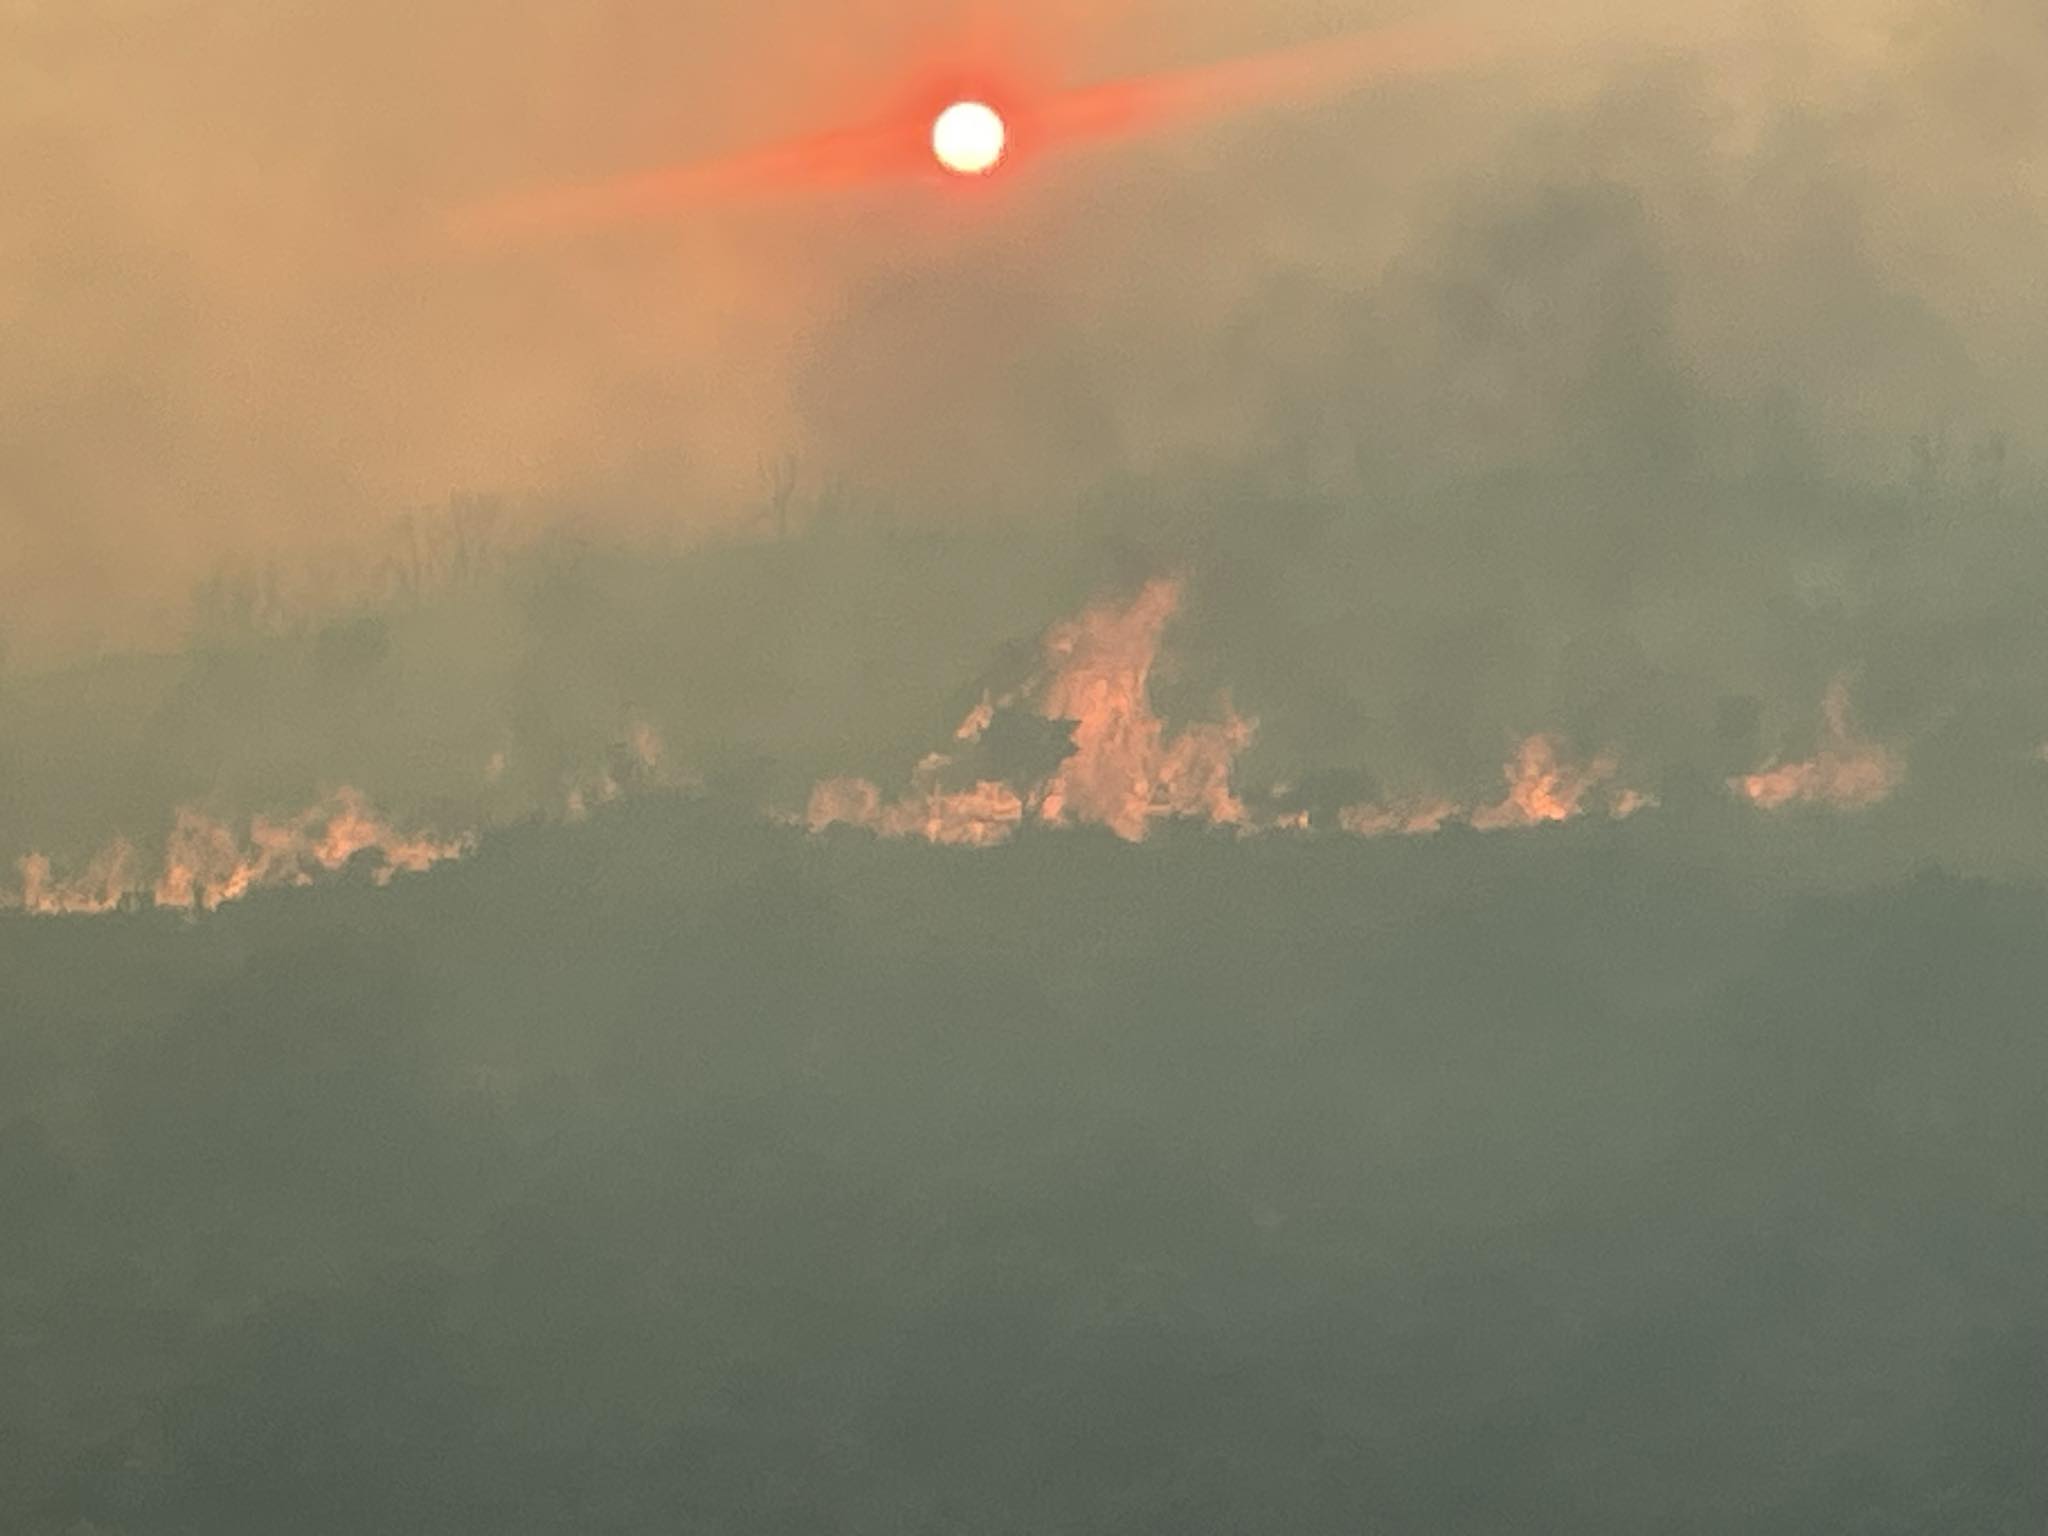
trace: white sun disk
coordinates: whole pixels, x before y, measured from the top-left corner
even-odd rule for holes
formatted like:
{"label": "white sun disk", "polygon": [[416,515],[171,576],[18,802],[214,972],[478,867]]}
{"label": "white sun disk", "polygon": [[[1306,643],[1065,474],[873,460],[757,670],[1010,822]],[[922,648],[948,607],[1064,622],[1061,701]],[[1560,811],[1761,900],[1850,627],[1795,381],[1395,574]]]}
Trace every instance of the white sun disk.
{"label": "white sun disk", "polygon": [[946,108],[934,121],[931,136],[933,152],[943,168],[961,175],[981,175],[991,171],[1002,159],[1006,144],[1006,130],[1001,116],[990,106],[978,101],[959,101]]}

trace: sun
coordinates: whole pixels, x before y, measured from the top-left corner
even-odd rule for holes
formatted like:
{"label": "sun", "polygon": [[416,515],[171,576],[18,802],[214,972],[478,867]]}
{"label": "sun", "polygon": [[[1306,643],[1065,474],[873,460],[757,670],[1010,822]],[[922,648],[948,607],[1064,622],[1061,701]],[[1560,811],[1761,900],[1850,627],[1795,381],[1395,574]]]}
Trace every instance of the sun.
{"label": "sun", "polygon": [[962,176],[983,175],[994,169],[1004,156],[1007,134],[1002,117],[991,107],[979,101],[961,100],[947,107],[933,122],[931,138],[933,151],[940,164],[949,171]]}

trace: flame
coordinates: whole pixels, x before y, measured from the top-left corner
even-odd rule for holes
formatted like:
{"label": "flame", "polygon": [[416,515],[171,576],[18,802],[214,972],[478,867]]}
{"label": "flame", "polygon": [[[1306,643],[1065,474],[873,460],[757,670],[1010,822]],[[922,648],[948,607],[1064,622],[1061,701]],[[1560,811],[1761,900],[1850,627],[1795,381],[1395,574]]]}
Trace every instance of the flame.
{"label": "flame", "polygon": [[1359,836],[1374,837],[1395,834],[1412,836],[1433,834],[1462,813],[1454,802],[1438,798],[1420,798],[1387,805],[1368,803],[1342,808],[1338,813],[1338,824],[1342,830]]}
{"label": "flame", "polygon": [[211,911],[260,887],[311,884],[317,872],[336,873],[363,853],[374,851],[379,857],[372,877],[385,885],[399,872],[422,872],[447,859],[459,857],[473,846],[473,836],[445,839],[400,833],[356,791],[345,786],[324,802],[282,822],[261,816],[253,818],[246,843],[223,823],[189,807],[181,810],[167,846],[165,866],[153,892],[157,907]]}
{"label": "flame", "polygon": [[1232,760],[1250,741],[1256,723],[1241,719],[1225,705],[1225,719],[1218,724],[1196,725],[1169,742],[1149,700],[1148,685],[1164,628],[1180,604],[1180,583],[1166,579],[1150,581],[1127,608],[1098,607],[1051,631],[1044,648],[1055,669],[1036,706],[1043,719],[1074,721],[1074,752],[1045,783],[1039,816],[1053,826],[1072,820],[1106,826],[1129,842],[1142,840],[1152,819],[1184,817],[1240,826],[1246,819],[1243,805],[1230,789]]}
{"label": "flame", "polygon": [[1020,786],[981,777],[965,790],[946,790],[940,781],[956,760],[948,753],[931,753],[915,769],[907,796],[887,803],[876,785],[861,779],[831,779],[815,787],[804,820],[815,831],[836,824],[863,826],[887,836],[919,836],[936,843],[985,847],[1005,840],[1031,818],[1047,826],[1100,825],[1128,841],[1141,841],[1159,819],[1189,819],[1242,827],[1249,818],[1230,781],[1234,759],[1251,740],[1256,725],[1225,705],[1221,721],[1195,724],[1171,736],[1149,700],[1149,682],[1165,628],[1178,609],[1182,587],[1176,579],[1149,581],[1127,605],[1101,604],[1051,628],[1042,641],[1040,670],[1020,686],[1000,695],[987,691],[953,733],[956,744],[979,744],[1001,713],[1021,705],[1042,721],[1071,723],[1072,750],[1041,782]]}
{"label": "flame", "polygon": [[[816,833],[834,825],[862,827],[890,837],[922,837],[936,845],[986,847],[1006,841],[1024,821],[1026,801],[1012,786],[996,781],[980,781],[967,791],[947,793],[926,785],[894,803],[886,803],[878,786],[865,779],[845,778],[823,781],[813,789],[804,822]],[[934,761],[928,758],[920,767],[929,773]]]}
{"label": "flame", "polygon": [[[0,889],[0,908],[38,914],[108,912],[128,903],[184,912],[213,911],[260,888],[308,885],[370,854],[369,879],[386,886],[400,873],[421,873],[473,850],[479,839],[474,831],[451,837],[401,830],[356,789],[343,786],[302,811],[283,817],[257,814],[242,828],[194,806],[179,807],[163,840],[163,858],[152,871],[132,841],[111,841],[74,876],[60,879],[51,859],[36,851],[17,861],[19,889]],[[571,823],[587,815],[593,803],[616,801],[641,788],[683,788],[697,781],[668,768],[662,734],[645,720],[631,721],[597,764],[562,780],[561,815]],[[971,819],[969,813],[926,810],[926,820],[937,814],[942,840],[972,841],[974,832],[949,830],[952,823]],[[499,749],[484,762],[484,784],[500,786],[511,768],[507,752]],[[977,814],[989,824],[1018,819],[1005,811],[998,797]]]}
{"label": "flame", "polygon": [[[239,840],[226,825],[192,808],[181,808],[167,843],[164,868],[155,885],[153,897],[156,906],[189,910],[199,906],[211,911],[227,901],[240,898],[267,868],[272,842],[267,835],[258,839],[259,854],[255,861],[245,856]],[[267,822],[261,828],[267,834]]]}
{"label": "flame", "polygon": [[[1142,841],[1156,821],[1176,818],[1254,831],[1253,817],[1231,783],[1234,763],[1252,740],[1257,725],[1223,702],[1219,720],[1191,725],[1172,736],[1151,705],[1149,686],[1166,628],[1180,607],[1181,583],[1165,577],[1148,582],[1127,604],[1099,604],[1046,632],[1038,672],[1008,692],[986,691],[953,732],[954,750],[929,754],[914,770],[910,792],[893,802],[865,778],[833,778],[815,786],[802,820],[815,832],[834,825],[861,826],[885,836],[919,836],[936,843],[983,846],[1004,841],[1024,824],[1104,826],[1126,841]],[[1581,764],[1568,761],[1558,738],[1538,733],[1521,740],[1503,770],[1508,792],[1499,803],[1470,808],[1435,794],[1351,805],[1337,811],[1337,826],[1363,837],[1432,834],[1457,819],[1482,832],[1571,821],[1604,789],[1607,814],[1620,821],[1658,803],[1650,793],[1615,783],[1620,765],[1610,751]],[[982,742],[1004,712],[1021,706],[1042,720],[1070,725],[1071,751],[1038,783],[1018,786],[982,778],[964,790],[943,787],[956,750]],[[1315,817],[1297,808],[1262,819],[1256,830],[1314,831]]]}
{"label": "flame", "polygon": [[936,793],[899,802],[886,813],[880,830],[891,836],[921,836],[937,845],[987,847],[1005,841],[1024,820],[1025,800],[1014,788],[1002,782],[982,780],[965,792]]}
{"label": "flame", "polygon": [[[892,800],[867,778],[838,777],[815,784],[801,820],[814,833],[839,824],[945,846],[988,847],[1006,842],[1027,826],[1098,826],[1129,842],[1143,841],[1157,822],[1177,819],[1233,829],[1314,832],[1320,816],[1306,809],[1264,810],[1256,820],[1232,783],[1235,764],[1253,740],[1257,725],[1222,698],[1218,717],[1171,732],[1151,702],[1150,687],[1166,630],[1180,609],[1181,581],[1159,577],[1124,602],[1100,602],[1045,632],[1036,664],[1013,687],[986,690],[951,733],[951,741],[916,764],[906,791]],[[125,839],[108,844],[76,877],[60,880],[49,859],[35,852],[19,862],[19,893],[0,892],[0,904],[36,913],[105,912],[131,901],[184,912],[213,911],[260,888],[307,885],[374,853],[368,874],[380,885],[464,855],[477,843],[474,832],[453,838],[401,832],[358,791],[344,787],[293,817],[251,817],[244,832],[194,806],[177,810],[155,875]],[[1457,819],[1482,832],[1571,821],[1600,793],[1611,817],[1622,820],[1658,803],[1651,794],[1616,783],[1618,763],[1612,752],[1573,764],[1556,738],[1538,734],[1520,741],[1504,768],[1507,793],[1498,803],[1472,807],[1432,794],[1345,806],[1336,813],[1337,827],[1357,837],[1429,835]],[[1840,689],[1829,692],[1829,746],[1813,763],[1771,770],[1738,782],[1759,805],[1806,797],[1861,804],[1887,793],[1897,774],[1887,754],[1853,741]],[[646,722],[633,722],[599,762],[561,779],[561,813],[571,823],[641,787],[690,783],[667,772],[661,735]],[[1014,744],[1039,754],[1041,765],[1005,779],[996,763]],[[499,750],[484,764],[484,782],[496,785],[508,774],[508,755]],[[1004,721],[1038,723],[999,742]]]}
{"label": "flame", "polygon": [[1527,827],[1566,821],[1579,815],[1587,794],[1616,775],[1619,766],[1611,754],[1603,754],[1577,768],[1562,762],[1558,740],[1539,734],[1524,739],[1503,770],[1509,787],[1507,797],[1496,805],[1476,809],[1469,817],[1471,826],[1482,831]]}
{"label": "flame", "polygon": [[224,822],[194,807],[179,808],[165,840],[163,862],[152,879],[133,843],[117,838],[93,857],[75,878],[58,879],[47,856],[32,853],[20,861],[21,892],[15,905],[32,914],[105,913],[133,900],[169,910],[210,912],[259,888],[311,884],[318,874],[336,872],[367,851],[379,855],[371,878],[385,885],[399,872],[422,872],[473,847],[474,836],[446,839],[400,832],[353,789],[344,787],[313,807],[281,821],[260,815],[252,818],[245,838]]}
{"label": "flame", "polygon": [[628,745],[635,761],[650,775],[659,771],[664,757],[664,745],[662,737],[657,729],[645,721],[635,721],[628,730]]}
{"label": "flame", "polygon": [[982,699],[955,731],[955,740],[968,743],[979,741],[993,722],[996,710],[996,704],[992,696],[985,691]]}
{"label": "flame", "polygon": [[34,915],[97,914],[115,911],[135,888],[135,872],[140,864],[135,848],[125,840],[118,839],[97,853],[80,874],[68,881],[55,878],[50,859],[39,854],[29,854],[18,862],[21,886],[18,904],[21,909]]}
{"label": "flame", "polygon": [[[1522,739],[1503,768],[1508,794],[1498,803],[1469,809],[1442,797],[1421,796],[1387,803],[1366,803],[1342,808],[1337,817],[1341,829],[1358,836],[1429,835],[1456,819],[1480,831],[1528,828],[1571,820],[1582,814],[1589,796],[1618,775],[1619,764],[1613,753],[1603,753],[1579,766],[1566,761],[1562,744],[1553,736],[1537,734]],[[1656,798],[1638,789],[1616,786],[1609,789],[1606,803],[1610,817],[1619,821],[1657,804]]]}
{"label": "flame", "polygon": [[1609,798],[1609,813],[1612,820],[1625,820],[1643,810],[1656,808],[1660,802],[1655,795],[1632,788],[1625,787],[1614,791]]}
{"label": "flame", "polygon": [[[375,850],[382,858],[374,876],[379,884],[388,883],[397,871],[420,873],[445,860],[457,858],[470,849],[472,838],[442,840],[400,833],[370,808],[362,796],[349,789],[339,790],[323,828],[310,842],[310,855],[325,871],[337,871],[365,851]],[[310,830],[319,813],[313,813],[290,831],[294,834]],[[282,849],[298,847],[296,834],[290,841],[276,846]]]}
{"label": "flame", "polygon": [[1839,679],[1829,686],[1823,700],[1824,740],[1813,758],[1800,762],[1775,764],[1729,780],[1732,789],[1760,809],[1774,810],[1796,803],[1818,804],[1848,810],[1868,808],[1886,799],[1904,779],[1904,763],[1893,751],[1857,737],[1849,717],[1847,684]]}
{"label": "flame", "polygon": [[884,805],[881,790],[871,781],[860,778],[837,778],[819,782],[812,790],[804,819],[810,829],[816,833],[834,825],[844,825],[873,828],[880,826]]}

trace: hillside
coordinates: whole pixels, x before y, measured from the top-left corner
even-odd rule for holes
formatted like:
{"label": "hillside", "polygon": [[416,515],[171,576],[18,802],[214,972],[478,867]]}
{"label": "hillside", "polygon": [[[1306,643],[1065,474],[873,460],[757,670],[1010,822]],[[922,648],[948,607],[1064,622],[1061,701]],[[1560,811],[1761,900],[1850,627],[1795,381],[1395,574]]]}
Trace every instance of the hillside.
{"label": "hillside", "polygon": [[[2034,1532],[2047,1516],[2048,1355],[2045,893],[1924,873],[1843,882],[1809,845],[1743,848],[1699,813],[1392,841],[1036,833],[980,854],[764,826],[719,801],[647,796],[570,827],[527,825],[428,875],[258,895],[206,918],[0,919],[0,1177],[8,1242],[0,1250],[0,1527],[29,1536],[407,1532],[1084,1531]],[[1882,834],[1832,825],[1835,855]]]}

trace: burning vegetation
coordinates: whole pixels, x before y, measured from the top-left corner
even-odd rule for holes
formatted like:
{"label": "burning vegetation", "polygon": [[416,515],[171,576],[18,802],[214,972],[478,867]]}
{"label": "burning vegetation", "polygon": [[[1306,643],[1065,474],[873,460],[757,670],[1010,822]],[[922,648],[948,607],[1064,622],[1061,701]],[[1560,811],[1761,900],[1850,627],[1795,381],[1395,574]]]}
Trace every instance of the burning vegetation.
{"label": "burning vegetation", "polygon": [[[1314,817],[1305,809],[1256,814],[1232,783],[1237,758],[1253,742],[1258,724],[1220,699],[1216,718],[1171,730],[1151,702],[1149,686],[1167,627],[1179,609],[1183,588],[1178,580],[1156,578],[1125,603],[1101,603],[1046,632],[1035,669],[1010,689],[985,692],[943,749],[927,755],[913,772],[910,788],[893,801],[868,779],[838,778],[816,786],[805,819],[814,831],[842,824],[949,845],[984,846],[1004,841],[1025,825],[1104,827],[1126,841],[1139,842],[1160,822],[1189,822],[1241,830],[1315,830]],[[1596,802],[1618,820],[1655,803],[1647,793],[1618,784],[1619,762],[1611,752],[1575,764],[1558,738],[1535,734],[1519,742],[1504,769],[1508,794],[1497,803],[1468,807],[1434,794],[1344,805],[1335,815],[1335,827],[1353,835],[1427,834],[1457,820],[1486,831],[1568,821]],[[992,773],[968,753],[1005,726],[1020,736],[1019,721],[1058,741],[1058,755],[1026,775]]]}
{"label": "burning vegetation", "polygon": [[[1596,814],[1619,821],[1658,804],[1653,793],[1628,783],[1612,750],[1580,758],[1556,735],[1535,733],[1514,742],[1503,765],[1501,798],[1466,801],[1431,791],[1318,798],[1314,809],[1284,786],[1250,798],[1236,784],[1238,761],[1256,738],[1257,723],[1219,694],[1211,717],[1176,726],[1160,716],[1150,692],[1165,637],[1184,600],[1183,581],[1164,576],[1052,626],[1013,675],[987,687],[942,745],[917,761],[902,792],[891,795],[866,777],[832,777],[815,784],[800,820],[814,833],[839,825],[946,846],[982,848],[1003,844],[1027,828],[1098,827],[1134,844],[1167,822],[1238,832],[1335,832],[1364,838],[1429,835],[1456,824],[1482,833],[1537,828]],[[478,843],[478,829],[449,835],[398,826],[355,789],[342,788],[300,812],[234,822],[191,805],[178,809],[159,845],[116,837],[69,872],[38,851],[17,860],[19,887],[0,902],[37,915],[104,913],[134,906],[207,913],[258,890],[304,886],[359,862],[377,884],[460,857]],[[1846,685],[1836,682],[1824,699],[1824,738],[1812,758],[1771,764],[1728,781],[1740,800],[1768,812],[1799,804],[1858,810],[1886,799],[1904,778],[1898,754],[1859,736],[1850,724]],[[689,786],[668,769],[660,733],[636,720],[599,763],[563,777],[549,815],[572,823],[638,790]],[[483,767],[484,784],[497,786],[508,772],[502,750]]]}
{"label": "burning vegetation", "polygon": [[72,876],[58,877],[47,857],[33,853],[20,860],[18,906],[40,915],[105,913],[129,907],[211,912],[258,889],[308,885],[363,858],[377,884],[386,884],[400,872],[421,872],[467,851],[475,841],[474,833],[448,838],[399,830],[355,790],[343,788],[321,803],[288,818],[252,817],[244,831],[193,807],[180,808],[165,840],[161,860],[152,866],[131,841],[120,837],[107,845]]}
{"label": "burning vegetation", "polygon": [[1846,683],[1838,680],[1828,688],[1823,701],[1823,740],[1813,756],[1801,761],[1771,764],[1730,781],[1737,794],[1761,809],[1774,810],[1796,804],[1815,804],[1845,810],[1860,810],[1887,800],[1904,778],[1904,763],[1896,753],[1858,736],[1850,721]]}

